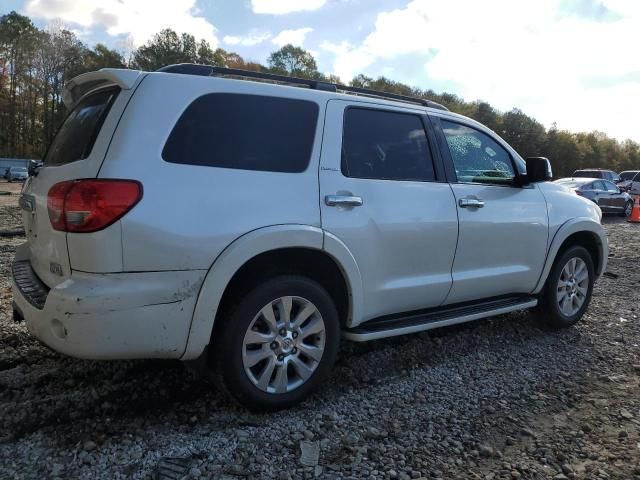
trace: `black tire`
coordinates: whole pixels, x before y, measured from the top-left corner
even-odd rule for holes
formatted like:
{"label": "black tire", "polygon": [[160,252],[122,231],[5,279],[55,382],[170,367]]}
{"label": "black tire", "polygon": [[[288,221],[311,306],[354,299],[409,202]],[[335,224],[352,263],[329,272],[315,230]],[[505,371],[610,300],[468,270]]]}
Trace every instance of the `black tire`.
{"label": "black tire", "polygon": [[629,217],[631,214],[633,210],[634,202],[631,200],[625,204],[625,208],[622,213],[621,216],[625,217]]}
{"label": "black tire", "polygon": [[[306,277],[297,275],[283,275],[269,279],[238,298],[236,305],[223,314],[224,318],[217,320],[221,323],[214,328],[210,364],[228,392],[241,404],[253,411],[271,411],[289,407],[303,400],[328,376],[336,360],[340,339],[340,325],[338,313],[332,298],[320,284]],[[321,359],[308,379],[295,389],[282,393],[270,393],[262,390],[255,385],[245,370],[243,362],[244,338],[254,319],[265,305],[286,296],[300,297],[312,303],[320,314],[325,327],[324,348]]]}
{"label": "black tire", "polygon": [[[592,258],[587,250],[581,246],[573,246],[560,253],[556,259],[547,279],[537,308],[538,319],[546,326],[553,329],[565,328],[573,325],[581,319],[590,302],[595,278],[595,270]],[[586,296],[583,303],[575,313],[568,315],[562,312],[557,296],[558,285],[562,271],[569,261],[575,258],[581,259],[585,263],[588,275],[588,284]]]}

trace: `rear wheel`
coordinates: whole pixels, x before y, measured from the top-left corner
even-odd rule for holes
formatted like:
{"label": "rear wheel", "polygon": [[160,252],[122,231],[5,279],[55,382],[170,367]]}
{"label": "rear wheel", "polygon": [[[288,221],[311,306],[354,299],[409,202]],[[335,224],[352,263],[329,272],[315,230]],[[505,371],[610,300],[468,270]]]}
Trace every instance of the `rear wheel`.
{"label": "rear wheel", "polygon": [[538,308],[541,321],[552,328],[561,328],[571,326],[580,320],[590,303],[595,276],[595,271],[592,259],[588,251],[583,246],[573,246],[564,251],[556,260],[547,279]]}
{"label": "rear wheel", "polygon": [[338,314],[332,299],[323,287],[316,282],[305,277],[294,275],[287,275],[273,278],[256,287],[240,300],[216,331],[213,338],[215,367],[226,388],[237,401],[253,410],[273,410],[288,407],[304,399],[325,379],[334,364],[338,349],[340,334]]}
{"label": "rear wheel", "polygon": [[634,203],[633,203],[632,199],[625,204],[625,207],[622,215],[625,217],[630,217],[632,212]]}

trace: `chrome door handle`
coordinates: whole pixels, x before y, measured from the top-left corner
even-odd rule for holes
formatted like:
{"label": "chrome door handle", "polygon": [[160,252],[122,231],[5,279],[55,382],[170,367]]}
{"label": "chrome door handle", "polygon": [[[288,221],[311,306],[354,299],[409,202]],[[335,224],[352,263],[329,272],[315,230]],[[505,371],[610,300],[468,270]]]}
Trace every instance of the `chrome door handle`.
{"label": "chrome door handle", "polygon": [[465,208],[480,208],[484,207],[485,203],[484,201],[478,199],[470,198],[461,198],[458,203],[460,207]]}
{"label": "chrome door handle", "polygon": [[357,196],[341,195],[326,195],[325,198],[325,204],[328,206],[351,206],[349,207],[361,206],[363,205],[363,201],[361,197]]}

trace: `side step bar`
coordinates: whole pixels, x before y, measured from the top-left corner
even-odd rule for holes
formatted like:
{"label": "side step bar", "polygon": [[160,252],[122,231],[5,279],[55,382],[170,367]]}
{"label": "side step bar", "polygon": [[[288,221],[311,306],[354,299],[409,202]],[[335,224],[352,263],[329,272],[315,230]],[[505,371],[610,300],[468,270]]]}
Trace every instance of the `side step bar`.
{"label": "side step bar", "polygon": [[370,320],[356,327],[343,330],[343,337],[349,340],[361,342],[423,331],[466,322],[519,310],[526,309],[536,306],[538,302],[537,298],[530,296],[521,296],[504,297],[480,302],[469,302],[413,312],[401,315],[386,316]]}

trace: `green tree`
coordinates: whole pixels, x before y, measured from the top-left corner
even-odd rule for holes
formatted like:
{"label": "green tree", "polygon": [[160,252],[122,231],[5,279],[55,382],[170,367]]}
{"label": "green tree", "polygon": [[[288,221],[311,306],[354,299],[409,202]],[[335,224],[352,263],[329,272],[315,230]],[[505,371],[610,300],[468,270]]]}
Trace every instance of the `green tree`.
{"label": "green tree", "polygon": [[89,49],[85,49],[83,53],[83,64],[82,68],[86,71],[94,71],[103,68],[126,68],[124,59],[119,52],[110,49],[104,45],[99,43],[95,46],[93,50]]}
{"label": "green tree", "polygon": [[272,53],[268,58],[268,65],[271,71],[279,74],[313,79],[322,77],[318,71],[316,61],[310,53],[299,47],[288,44],[277,51]]}

